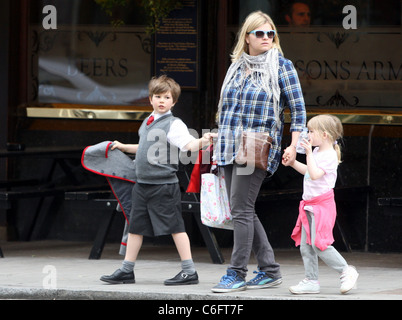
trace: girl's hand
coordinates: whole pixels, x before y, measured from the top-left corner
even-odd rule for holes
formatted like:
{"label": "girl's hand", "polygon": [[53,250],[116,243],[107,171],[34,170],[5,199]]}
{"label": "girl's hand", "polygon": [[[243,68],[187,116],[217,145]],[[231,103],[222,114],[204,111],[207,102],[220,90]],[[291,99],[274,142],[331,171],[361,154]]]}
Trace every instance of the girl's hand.
{"label": "girl's hand", "polygon": [[303,141],[301,141],[300,145],[305,149],[306,153],[307,156],[309,154],[312,153],[312,146],[308,139],[303,139]]}
{"label": "girl's hand", "polygon": [[290,166],[291,164],[290,159],[289,161],[289,157],[284,155],[282,158],[282,165],[286,166]]}

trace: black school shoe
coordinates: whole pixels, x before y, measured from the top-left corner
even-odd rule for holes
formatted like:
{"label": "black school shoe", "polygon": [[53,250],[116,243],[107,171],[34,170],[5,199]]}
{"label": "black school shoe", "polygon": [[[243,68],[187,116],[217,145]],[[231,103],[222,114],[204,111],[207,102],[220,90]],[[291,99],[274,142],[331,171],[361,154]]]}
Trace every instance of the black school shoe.
{"label": "black school shoe", "polygon": [[128,273],[124,272],[119,269],[118,269],[111,275],[107,276],[105,275],[100,278],[101,281],[107,282],[113,284],[120,284],[135,283],[135,279],[134,272],[130,272]]}
{"label": "black school shoe", "polygon": [[170,279],[165,280],[164,283],[166,285],[182,285],[197,284],[199,283],[198,276],[197,272],[196,272],[193,274],[189,274],[185,272],[182,270],[174,277]]}

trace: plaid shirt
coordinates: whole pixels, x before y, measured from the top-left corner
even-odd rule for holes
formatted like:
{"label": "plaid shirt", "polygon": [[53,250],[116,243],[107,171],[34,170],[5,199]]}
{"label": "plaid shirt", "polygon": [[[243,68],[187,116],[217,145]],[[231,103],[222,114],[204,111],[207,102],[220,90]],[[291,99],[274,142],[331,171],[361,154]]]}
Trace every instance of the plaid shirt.
{"label": "plaid shirt", "polygon": [[225,165],[233,163],[237,152],[239,138],[242,130],[246,131],[269,132],[271,137],[273,138],[272,147],[270,151],[267,171],[273,174],[277,169],[281,160],[281,145],[284,123],[284,111],[287,106],[290,110],[291,114],[291,122],[290,131],[302,131],[306,123],[306,115],[303,95],[297,73],[291,61],[279,54],[279,75],[280,97],[279,105],[280,111],[280,122],[278,126],[276,122],[273,107],[273,97],[268,101],[269,97],[263,89],[254,85],[249,75],[243,82],[240,68],[235,72],[234,79],[224,90],[223,95],[223,103],[219,121],[218,139],[215,150],[216,161],[218,165]]}

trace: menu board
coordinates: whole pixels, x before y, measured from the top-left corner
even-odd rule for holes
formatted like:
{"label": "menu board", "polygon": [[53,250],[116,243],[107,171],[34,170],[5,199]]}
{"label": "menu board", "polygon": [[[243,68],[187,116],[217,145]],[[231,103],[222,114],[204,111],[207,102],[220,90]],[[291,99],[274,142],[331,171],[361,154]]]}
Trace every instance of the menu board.
{"label": "menu board", "polygon": [[155,36],[155,46],[154,69],[156,75],[166,74],[174,79],[179,83],[182,88],[193,89],[197,89],[199,85],[199,81],[198,76],[199,72],[198,37],[198,13],[197,0],[183,0],[180,8],[172,11],[169,16],[163,19],[159,28]]}

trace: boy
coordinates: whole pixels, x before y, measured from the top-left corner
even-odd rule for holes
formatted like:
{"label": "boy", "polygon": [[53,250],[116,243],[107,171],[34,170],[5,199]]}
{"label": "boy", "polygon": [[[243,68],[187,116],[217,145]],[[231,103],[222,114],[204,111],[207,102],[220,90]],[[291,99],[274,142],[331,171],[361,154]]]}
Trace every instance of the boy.
{"label": "boy", "polygon": [[209,144],[213,133],[207,133],[199,140],[190,135],[187,127],[180,119],[173,117],[171,110],[179,98],[181,91],[180,86],[172,79],[162,74],[159,78],[154,77],[149,84],[149,99],[154,111],[142,124],[139,130],[139,144],[125,144],[115,141],[111,149],[117,149],[127,153],[136,153],[135,161],[137,180],[133,188],[133,204],[130,216],[129,231],[126,254],[121,268],[116,270],[112,275],[102,276],[100,280],[111,283],[135,283],[135,278],[133,270],[144,236],[157,236],[171,234],[181,259],[182,269],[175,277],[164,281],[164,285],[198,284],[198,276],[192,258],[189,239],[185,229],[181,211],[181,194],[176,173],[178,169],[178,157],[174,159],[175,153],[170,150],[176,147],[183,151],[196,151]]}

